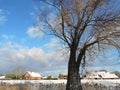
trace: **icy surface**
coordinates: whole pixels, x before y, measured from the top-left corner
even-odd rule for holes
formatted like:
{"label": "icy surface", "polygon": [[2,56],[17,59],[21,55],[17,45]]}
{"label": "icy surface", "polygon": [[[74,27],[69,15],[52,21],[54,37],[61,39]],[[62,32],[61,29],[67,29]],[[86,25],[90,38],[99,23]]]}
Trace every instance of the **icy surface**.
{"label": "icy surface", "polygon": [[66,84],[67,80],[0,80],[0,84],[4,84],[2,83],[7,84],[12,84],[10,85],[19,84],[30,84],[28,83],[35,84],[40,84],[38,83],[47,84],[59,84],[63,83]]}
{"label": "icy surface", "polygon": [[[0,80],[0,90],[66,90],[66,84],[67,80]],[[116,80],[82,80],[82,84],[83,90],[120,90],[120,80],[118,79]]]}
{"label": "icy surface", "polygon": [[[40,84],[38,83],[47,84],[66,84],[67,80],[0,80],[0,85],[1,83],[4,84],[2,83],[8,84],[12,84],[10,85],[17,84],[28,84],[26,83],[30,84],[28,83],[35,84]],[[117,80],[82,80],[82,82],[81,80],[82,84],[88,83],[91,84],[97,84],[95,83],[99,84],[108,85],[113,85],[120,84],[120,79],[115,79]]]}
{"label": "icy surface", "polygon": [[116,79],[114,80],[82,80],[83,85],[84,83],[95,84],[99,84],[107,86],[114,85],[112,86],[120,84],[120,79]]}

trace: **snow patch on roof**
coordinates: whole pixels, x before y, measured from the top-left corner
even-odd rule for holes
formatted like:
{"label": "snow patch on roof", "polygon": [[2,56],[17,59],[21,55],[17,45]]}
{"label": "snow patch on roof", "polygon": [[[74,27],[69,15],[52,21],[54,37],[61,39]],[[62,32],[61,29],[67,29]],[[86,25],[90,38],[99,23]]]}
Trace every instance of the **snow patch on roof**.
{"label": "snow patch on roof", "polygon": [[113,79],[118,78],[118,76],[114,74],[110,73],[106,71],[98,71],[96,72],[92,72],[87,75],[87,78],[104,78],[108,79],[109,78],[110,79],[115,78]]}
{"label": "snow patch on roof", "polygon": [[5,76],[0,76],[0,79],[5,79]]}
{"label": "snow patch on roof", "polygon": [[42,77],[38,72],[34,72],[28,71],[26,72],[29,73],[31,77]]}
{"label": "snow patch on roof", "polygon": [[104,78],[117,78],[119,77],[114,74],[108,73],[104,74],[106,75],[101,75],[103,79]]}

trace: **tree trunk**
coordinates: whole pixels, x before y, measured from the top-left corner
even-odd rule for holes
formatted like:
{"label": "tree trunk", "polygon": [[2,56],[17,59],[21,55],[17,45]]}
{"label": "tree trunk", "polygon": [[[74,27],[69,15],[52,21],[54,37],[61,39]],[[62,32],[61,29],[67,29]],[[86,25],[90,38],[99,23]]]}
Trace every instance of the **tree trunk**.
{"label": "tree trunk", "polygon": [[82,90],[81,81],[79,72],[79,68],[76,63],[76,60],[73,59],[76,59],[76,55],[75,54],[71,54],[70,57],[68,65],[68,76],[67,81],[66,90]]}

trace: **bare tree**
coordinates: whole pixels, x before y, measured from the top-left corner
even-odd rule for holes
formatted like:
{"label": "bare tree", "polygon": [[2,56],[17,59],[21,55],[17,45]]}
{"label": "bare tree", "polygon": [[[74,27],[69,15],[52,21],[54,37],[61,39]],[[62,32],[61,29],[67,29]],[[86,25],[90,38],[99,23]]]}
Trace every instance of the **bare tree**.
{"label": "bare tree", "polygon": [[23,75],[25,72],[25,68],[23,66],[20,66],[16,67],[16,68],[12,70],[12,74],[19,75]]}
{"label": "bare tree", "polygon": [[[44,6],[47,6],[47,8],[41,8],[44,10],[40,12],[39,17],[37,24],[41,30],[43,30],[43,32],[51,34],[57,37],[62,41],[64,42],[65,46],[67,46],[68,47],[70,52],[69,56],[68,69],[68,76],[67,81],[66,90],[82,90],[81,83],[80,75],[79,74],[79,70],[80,66],[84,64],[86,60],[87,55],[94,56],[96,50],[99,52],[105,50],[108,46],[112,46],[118,50],[120,49],[120,31],[119,27],[120,23],[120,8],[119,4],[120,4],[119,0],[39,0],[45,2]],[[41,29],[41,25],[42,25],[42,29]],[[44,25],[45,28],[43,28]]]}

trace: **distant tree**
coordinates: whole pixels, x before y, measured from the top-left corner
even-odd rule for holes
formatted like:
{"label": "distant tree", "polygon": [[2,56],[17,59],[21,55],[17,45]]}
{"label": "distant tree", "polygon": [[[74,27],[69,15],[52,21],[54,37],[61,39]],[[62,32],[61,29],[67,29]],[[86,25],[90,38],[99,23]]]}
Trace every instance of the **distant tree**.
{"label": "distant tree", "polygon": [[48,76],[47,79],[48,80],[52,80],[54,78],[52,76]]}
{"label": "distant tree", "polygon": [[12,73],[19,76],[19,75],[23,75],[26,71],[24,67],[20,66],[16,67],[16,68],[12,70]]}
{"label": "distant tree", "polygon": [[16,79],[16,75],[14,74],[6,74],[5,77],[7,79]]}
{"label": "distant tree", "polygon": [[59,74],[58,78],[60,79],[64,79],[64,75],[63,74]]}
{"label": "distant tree", "polygon": [[[37,26],[38,26],[40,30],[47,34],[51,34],[59,38],[63,43],[69,50],[68,72],[68,74],[66,90],[82,90],[81,82],[80,78],[79,71],[80,66],[84,66],[87,61],[87,58],[94,57],[97,52],[101,52],[106,50],[110,48],[108,47],[114,48],[118,50],[120,50],[120,26],[119,28],[120,22],[120,1],[118,0],[38,0],[46,3],[43,5],[41,5],[43,11],[40,11],[39,16],[37,20]],[[51,7],[51,9],[49,9],[49,4]]]}
{"label": "distant tree", "polygon": [[22,79],[23,76],[21,75],[17,75],[13,74],[9,73],[11,74],[6,74],[5,77],[7,79]]}

